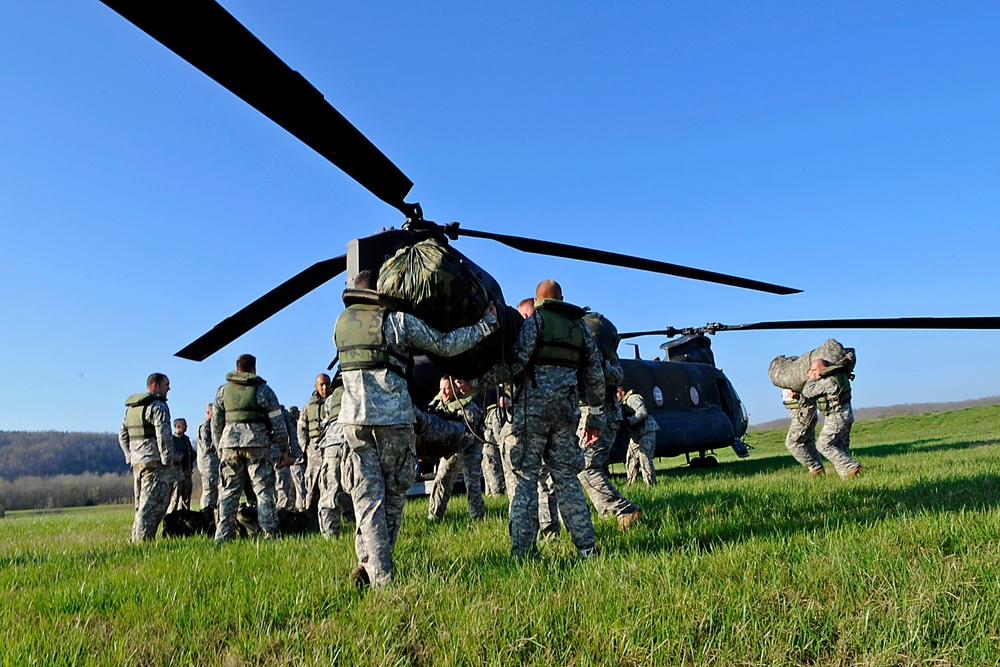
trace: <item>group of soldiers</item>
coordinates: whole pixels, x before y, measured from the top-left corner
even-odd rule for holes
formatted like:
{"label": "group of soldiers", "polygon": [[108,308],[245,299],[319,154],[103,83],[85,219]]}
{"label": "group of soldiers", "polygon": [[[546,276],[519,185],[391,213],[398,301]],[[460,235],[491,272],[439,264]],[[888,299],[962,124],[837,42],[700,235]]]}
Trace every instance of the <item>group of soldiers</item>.
{"label": "group of soldiers", "polygon": [[[297,420],[256,373],[256,358],[242,354],[218,391],[198,431],[198,464],[203,477],[202,510],[215,511],[217,543],[233,538],[241,494],[255,497],[259,526],[265,539],[280,534],[276,511],[297,487],[295,469],[305,458],[299,508],[315,507],[323,535],[339,537],[342,511],[352,504],[358,562],[350,577],[360,587],[383,588],[394,579],[393,555],[407,491],[415,480],[418,444],[450,442],[438,465],[429,503],[429,520],[442,518],[459,472],[463,473],[473,519],[486,516],[481,486],[484,476],[487,495],[508,494],[511,553],[526,558],[538,554],[538,538],[557,533],[562,523],[584,559],[598,552],[588,496],[601,517],[612,517],[623,531],[638,522],[643,511],[614,488],[607,474],[608,457],[620,423],[626,420],[633,433],[627,465],[629,481],[655,482],[652,454],[656,425],[640,396],[622,389],[623,372],[616,356],[599,350],[583,317],[586,311],[563,301],[560,285],[548,279],[538,285],[534,299],[525,299],[518,308],[524,318],[511,356],[476,378],[442,379],[433,405],[415,406],[407,384],[415,351],[450,357],[470,349],[499,327],[492,302],[477,323],[443,334],[413,315],[391,309],[379,298],[372,273],[362,271],[344,295],[345,306],[333,332],[341,367],[335,383],[325,373],[317,377],[315,392]],[[190,471],[191,445],[178,425],[178,451],[186,446],[187,460],[176,457],[166,398],[170,379],[155,373],[147,380],[147,393],[131,396],[118,440],[135,475],[136,510],[132,540],[151,539],[170,504],[171,490],[180,485],[178,469]],[[490,389],[497,398],[484,412],[482,397]]]}

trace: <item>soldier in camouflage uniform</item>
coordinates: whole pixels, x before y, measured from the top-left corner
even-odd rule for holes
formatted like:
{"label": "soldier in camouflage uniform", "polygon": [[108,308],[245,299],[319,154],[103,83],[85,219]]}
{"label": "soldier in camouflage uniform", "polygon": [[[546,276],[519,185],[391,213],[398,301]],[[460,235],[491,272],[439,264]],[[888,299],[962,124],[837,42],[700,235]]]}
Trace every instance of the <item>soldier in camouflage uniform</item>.
{"label": "soldier in camouflage uniform", "polygon": [[[484,436],[482,469],[485,486],[485,494],[490,497],[505,495],[506,491],[500,446],[503,428],[507,421],[504,408],[494,404],[487,407],[484,419]],[[505,396],[501,396],[497,403],[507,400]]]}
{"label": "soldier in camouflage uniform", "polygon": [[132,467],[134,476],[135,515],[131,533],[132,543],[153,539],[167,509],[174,473],[173,461],[174,453],[169,409],[166,404],[166,397],[170,388],[169,379],[164,374],[154,373],[147,378],[147,393],[132,395],[126,401],[127,410],[118,437],[127,464]]}
{"label": "soldier in camouflage uniform", "polygon": [[319,493],[319,475],[323,462],[320,444],[323,438],[326,415],[325,403],[331,392],[331,378],[325,372],[316,377],[314,391],[302,410],[299,418],[297,430],[299,445],[304,453],[306,461],[305,476],[305,499],[298,502],[301,509],[311,509],[317,506]]}
{"label": "soldier in camouflage uniform", "polygon": [[[295,465],[281,467],[276,460],[275,465],[275,477],[276,509],[290,511],[296,509],[296,499],[292,476],[292,470]],[[281,406],[282,416],[289,434],[289,454],[298,461],[301,456],[301,450],[298,449],[297,428],[298,416],[293,416],[292,411]]]}
{"label": "soldier in camouflage uniform", "polygon": [[212,421],[213,440],[220,454],[220,504],[215,538],[217,544],[234,537],[237,513],[245,479],[249,479],[257,499],[258,520],[265,538],[277,537],[279,533],[275,501],[275,488],[274,459],[279,458],[282,465],[289,465],[293,459],[288,455],[289,437],[278,399],[263,379],[256,375],[256,359],[249,354],[238,356],[235,372],[226,373],[227,383],[218,389],[212,409]]}
{"label": "soldier in camouflage uniform", "polygon": [[453,492],[459,470],[463,473],[470,516],[477,520],[485,518],[485,507],[482,490],[482,473],[483,445],[479,437],[482,432],[483,411],[473,395],[461,398],[456,395],[450,377],[441,377],[439,385],[439,393],[430,409],[432,413],[462,423],[467,429],[460,450],[451,456],[440,459],[430,494],[428,519],[434,521],[443,517]]}
{"label": "soldier in camouflage uniform", "polygon": [[524,373],[524,380],[514,399],[511,433],[505,453],[511,468],[509,527],[513,553],[517,558],[537,555],[539,470],[544,462],[551,472],[561,516],[581,556],[588,557],[596,551],[596,537],[587,501],[578,477],[585,464],[576,429],[580,414],[578,386],[582,385],[589,410],[583,440],[586,447],[596,441],[604,424],[603,408],[604,384],[600,355],[593,342],[589,328],[582,322],[583,310],[562,301],[562,289],[555,281],[545,280],[536,289],[535,312],[524,321],[519,332],[510,365],[500,363],[477,380],[460,384],[462,391],[482,389]]}
{"label": "soldier in camouflage uniform", "polygon": [[212,403],[206,405],[206,418],[200,425],[198,429],[197,450],[197,464],[202,480],[202,494],[200,504],[201,511],[214,513],[217,508],[219,491],[219,457],[212,440],[211,417]]}
{"label": "soldier in camouflage uniform", "polygon": [[626,472],[628,485],[636,483],[641,475],[643,482],[648,486],[654,485],[656,480],[654,461],[656,431],[660,429],[655,419],[648,412],[646,404],[641,395],[631,391],[626,392],[622,386],[617,388],[624,419],[630,426],[632,433],[626,457]]}
{"label": "soldier in camouflage uniform", "polygon": [[[601,351],[605,384],[604,405],[605,426],[596,442],[584,449],[585,467],[578,477],[600,517],[615,517],[620,530],[626,530],[639,520],[642,513],[640,508],[620,494],[612,484],[606,471],[611,449],[617,435],[622,414],[617,393],[618,384],[624,379],[624,373],[616,353],[612,350],[607,352]],[[589,313],[585,320],[596,335],[595,327],[600,326],[599,315]],[[579,428],[581,435],[587,415],[585,410],[581,417]]]}
{"label": "soldier in camouflage uniform", "polygon": [[320,453],[322,462],[318,478],[319,489],[318,516],[320,531],[328,539],[337,539],[340,535],[343,510],[340,497],[343,491],[342,482],[342,471],[346,448],[346,441],[342,425],[338,421],[344,391],[342,379],[338,377],[331,384],[330,392],[324,403],[325,421],[323,425],[323,437],[319,444]]}
{"label": "soldier in camouflage uniform", "polygon": [[[288,469],[291,487],[286,491],[287,495],[285,499],[288,509],[297,509],[303,512],[306,508],[306,472],[307,464],[304,454],[300,454],[296,461]],[[301,444],[298,439],[297,426],[301,413],[297,406],[291,406],[288,410],[295,422],[295,426],[289,433],[290,440],[294,436],[296,440],[295,451],[301,451]]]}
{"label": "soldier in camouflage uniform", "polygon": [[357,527],[355,543],[359,564],[351,573],[352,580],[360,586],[369,584],[382,589],[394,579],[393,550],[398,535],[406,491],[414,480],[416,459],[414,422],[415,417],[406,379],[412,360],[412,349],[421,350],[444,356],[453,356],[468,350],[498,328],[492,303],[480,322],[445,334],[434,329],[415,316],[390,310],[377,299],[374,276],[363,270],[355,279],[355,290],[345,290],[344,298],[347,308],[338,318],[334,335],[344,380],[344,393],[338,420],[343,426],[349,453],[344,465],[343,482],[353,501]]}
{"label": "soldier in camouflage uniform", "polygon": [[796,461],[803,465],[812,477],[825,474],[823,462],[816,445],[815,429],[818,421],[818,413],[815,401],[803,398],[800,394],[788,389],[782,389],[783,403],[790,412],[790,422],[785,441],[786,448]]}
{"label": "soldier in camouflage uniform", "polygon": [[832,463],[842,479],[855,477],[861,473],[862,465],[850,455],[850,433],[854,418],[851,402],[851,392],[850,379],[846,372],[827,372],[828,362],[822,359],[817,359],[811,363],[809,374],[810,378],[803,387],[801,394],[804,398],[816,401],[817,406],[824,414],[824,424],[816,443],[817,450]]}
{"label": "soldier in camouflage uniform", "polygon": [[175,430],[173,441],[175,454],[174,458],[175,480],[172,486],[171,500],[168,505],[168,513],[182,509],[186,510],[190,509],[190,505],[193,483],[193,472],[195,452],[187,433],[187,421],[181,417],[173,421]]}

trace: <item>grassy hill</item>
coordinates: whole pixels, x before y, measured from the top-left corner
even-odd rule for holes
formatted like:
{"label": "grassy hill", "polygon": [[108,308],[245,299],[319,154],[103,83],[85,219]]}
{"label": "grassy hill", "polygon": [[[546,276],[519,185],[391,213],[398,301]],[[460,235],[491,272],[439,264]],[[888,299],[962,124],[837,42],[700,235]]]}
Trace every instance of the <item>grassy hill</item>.
{"label": "grassy hill", "polygon": [[753,458],[740,462],[727,450],[718,469],[688,470],[679,458],[661,461],[661,477],[655,488],[627,487],[626,493],[645,509],[644,521],[630,533],[620,534],[611,522],[597,522],[601,558],[580,562],[566,536],[545,545],[539,560],[523,564],[508,557],[505,502],[490,498],[485,522],[469,521],[463,497],[455,499],[442,523],[426,523],[426,499],[408,503],[397,551],[398,585],[384,594],[359,594],[346,579],[355,561],[351,536],[329,543],[316,536],[213,546],[208,539],[163,540],[137,547],[126,545],[131,508],[102,508],[43,516],[10,512],[0,523],[0,585],[5,601],[0,618],[0,664],[282,665],[291,664],[392,665],[994,665],[1000,655],[1000,495],[1000,406],[857,423],[853,451],[868,471],[861,479],[811,478],[786,455],[782,431],[752,432]]}

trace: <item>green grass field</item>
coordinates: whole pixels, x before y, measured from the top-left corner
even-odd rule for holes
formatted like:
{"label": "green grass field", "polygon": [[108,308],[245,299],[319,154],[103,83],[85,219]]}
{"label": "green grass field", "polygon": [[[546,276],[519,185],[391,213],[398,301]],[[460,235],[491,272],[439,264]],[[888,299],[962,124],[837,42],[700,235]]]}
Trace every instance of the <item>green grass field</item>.
{"label": "green grass field", "polygon": [[105,507],[43,515],[10,512],[0,523],[0,662],[4,665],[608,665],[995,665],[1000,663],[1000,406],[857,423],[853,450],[868,472],[861,479],[809,478],[785,452],[780,430],[750,434],[754,457],[739,462],[730,451],[721,453],[722,466],[709,470],[687,470],[682,459],[663,460],[656,488],[625,487],[646,512],[639,527],[622,535],[611,522],[597,521],[601,558],[579,562],[567,536],[544,546],[542,559],[524,564],[508,557],[505,501],[489,498],[486,522],[470,522],[463,497],[455,498],[443,523],[428,525],[426,499],[409,502],[397,550],[398,585],[383,594],[358,593],[346,578],[355,561],[352,537],[330,543],[317,536],[213,545],[208,538],[161,540],[145,546],[127,546],[131,507]]}

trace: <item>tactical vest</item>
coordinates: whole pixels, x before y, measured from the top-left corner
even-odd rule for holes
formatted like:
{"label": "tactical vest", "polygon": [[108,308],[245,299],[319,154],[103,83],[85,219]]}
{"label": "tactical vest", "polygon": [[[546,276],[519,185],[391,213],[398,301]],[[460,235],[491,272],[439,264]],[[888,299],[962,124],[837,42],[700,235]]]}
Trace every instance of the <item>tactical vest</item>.
{"label": "tactical vest", "polygon": [[329,423],[332,423],[338,420],[341,407],[342,399],[344,392],[344,388],[342,384],[333,388],[331,396],[330,406],[327,412],[327,418]]}
{"label": "tactical vest", "polygon": [[227,424],[240,423],[268,423],[266,410],[259,405],[256,397],[257,387],[266,381],[252,373],[240,372],[231,372],[226,375],[227,383],[223,389],[223,405],[225,412],[225,419]]}
{"label": "tactical vest", "polygon": [[323,435],[323,421],[326,417],[325,400],[320,397],[318,392],[314,392],[312,398],[306,405],[304,409],[307,418],[309,442],[314,445],[318,445]]}
{"label": "tactical vest", "polygon": [[851,388],[849,379],[843,372],[827,376],[838,385],[838,390],[835,395],[831,396],[824,394],[816,399],[817,406],[824,415],[829,413],[832,410],[847,404],[851,401]]}
{"label": "tactical vest", "polygon": [[157,400],[166,401],[166,397],[151,393],[130,395],[125,403],[127,407],[125,422],[130,440],[141,440],[154,438],[156,434],[154,425],[145,418],[145,407]]}
{"label": "tactical vest", "polygon": [[541,319],[542,327],[535,352],[531,364],[552,365],[578,369],[585,349],[583,339],[583,324],[580,318],[586,313],[583,309],[556,299],[546,299],[535,302],[536,313]]}
{"label": "tactical vest", "polygon": [[405,379],[410,360],[406,357],[399,355],[389,348],[384,333],[384,324],[388,309],[376,303],[355,301],[348,290],[344,298],[348,306],[340,315],[335,326],[334,341],[338,351],[340,367],[341,371],[384,369],[391,370]]}
{"label": "tactical vest", "polygon": [[[631,396],[635,393],[633,390],[629,390],[621,400],[621,406],[623,419],[627,424],[631,418],[635,416],[636,412],[627,402],[630,396]],[[644,419],[629,425],[635,433],[641,433],[643,430],[647,419]]]}

